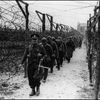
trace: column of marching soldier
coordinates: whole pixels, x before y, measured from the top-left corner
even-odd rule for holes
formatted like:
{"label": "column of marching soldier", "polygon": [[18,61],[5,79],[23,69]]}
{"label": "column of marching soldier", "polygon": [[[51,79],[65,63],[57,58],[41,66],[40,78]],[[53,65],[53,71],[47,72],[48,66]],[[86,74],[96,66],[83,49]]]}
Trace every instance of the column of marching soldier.
{"label": "column of marching soldier", "polygon": [[[40,88],[41,80],[44,84],[46,82],[48,74],[48,71],[50,71],[50,73],[53,73],[53,69],[55,65],[56,67],[59,71],[62,66],[64,60],[67,60],[69,64],[70,62],[70,61],[73,55],[73,51],[75,50],[75,45],[73,41],[72,42],[72,38],[67,39],[67,42],[63,41],[62,37],[58,36],[57,38],[49,36],[45,37],[44,36],[41,40],[41,42],[39,42],[40,37],[39,34],[38,34],[35,33],[31,35],[31,41],[30,45],[26,48],[24,54],[22,58],[21,63],[19,66],[21,67],[26,61],[27,63],[27,69],[25,66],[25,76],[24,76],[25,78],[27,74],[29,85],[32,90],[33,91],[29,94],[30,96],[37,95],[37,97],[40,93]],[[80,42],[80,48],[82,43],[83,42]]]}

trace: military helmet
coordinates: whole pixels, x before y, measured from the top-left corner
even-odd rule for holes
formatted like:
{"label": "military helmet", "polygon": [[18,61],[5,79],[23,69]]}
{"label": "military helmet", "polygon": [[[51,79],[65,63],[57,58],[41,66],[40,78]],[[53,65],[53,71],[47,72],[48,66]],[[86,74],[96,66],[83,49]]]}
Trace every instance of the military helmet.
{"label": "military helmet", "polygon": [[52,37],[52,40],[55,41],[55,37]]}
{"label": "military helmet", "polygon": [[47,41],[48,40],[44,37],[41,39],[42,43],[46,43]]}
{"label": "military helmet", "polygon": [[49,35],[48,37],[47,35],[47,41],[51,41],[52,39],[53,38]]}
{"label": "military helmet", "polygon": [[60,36],[58,36],[58,39],[62,40],[62,37]]}
{"label": "military helmet", "polygon": [[51,39],[53,38],[49,35],[48,37],[47,35],[47,39]]}

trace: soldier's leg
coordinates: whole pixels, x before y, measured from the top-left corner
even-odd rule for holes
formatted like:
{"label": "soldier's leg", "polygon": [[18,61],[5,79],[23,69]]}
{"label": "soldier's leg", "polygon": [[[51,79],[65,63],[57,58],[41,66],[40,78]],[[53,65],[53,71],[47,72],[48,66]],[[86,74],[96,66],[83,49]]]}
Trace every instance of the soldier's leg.
{"label": "soldier's leg", "polygon": [[67,53],[66,58],[67,62],[68,61],[69,64],[70,62],[70,57]]}
{"label": "soldier's leg", "polygon": [[28,77],[27,76],[27,64],[28,66],[27,62],[28,64],[27,59],[24,64],[24,78]]}
{"label": "soldier's leg", "polygon": [[68,57],[68,62],[69,64],[72,57],[72,51],[70,50]]}
{"label": "soldier's leg", "polygon": [[73,51],[71,49],[70,53],[70,57],[71,59],[73,55]]}
{"label": "soldier's leg", "polygon": [[62,68],[63,61],[63,57],[61,57],[61,66]]}
{"label": "soldier's leg", "polygon": [[68,56],[66,56],[66,60],[68,61]]}
{"label": "soldier's leg", "polygon": [[57,60],[57,69],[60,70],[60,63],[59,58],[55,59]]}
{"label": "soldier's leg", "polygon": [[51,59],[50,68],[50,72],[53,73],[53,69],[55,60],[55,58],[53,58]]}
{"label": "soldier's leg", "polygon": [[43,82],[47,82],[46,81],[48,74],[48,69],[44,68],[44,73]]}
{"label": "soldier's leg", "polygon": [[50,72],[53,73],[53,64],[51,64]]}
{"label": "soldier's leg", "polygon": [[28,66],[28,77],[29,85],[32,90],[31,94],[30,92],[30,96],[36,95],[35,94],[35,82],[34,84],[35,79],[33,78],[35,70],[32,68],[34,67]]}
{"label": "soldier's leg", "polygon": [[34,85],[36,90],[35,94],[38,96],[40,93],[40,83],[41,85],[40,81],[43,79],[43,75],[44,69],[43,68],[39,68],[38,73],[35,78]]}
{"label": "soldier's leg", "polygon": [[63,56],[64,58],[64,62],[66,59],[66,51],[62,54],[64,54]]}
{"label": "soldier's leg", "polygon": [[59,58],[59,64],[61,68],[61,58]]}
{"label": "soldier's leg", "polygon": [[62,52],[59,52],[59,57],[60,65],[62,68]]}
{"label": "soldier's leg", "polygon": [[61,67],[62,67],[64,56],[64,52],[62,52],[61,55]]}
{"label": "soldier's leg", "polygon": [[37,80],[36,83],[36,95],[38,96],[40,93],[40,84],[41,86],[40,80]]}
{"label": "soldier's leg", "polygon": [[70,62],[70,56],[67,56],[66,58],[68,62],[69,64]]}
{"label": "soldier's leg", "polygon": [[64,52],[64,58],[63,56],[65,62],[66,58],[66,52]]}
{"label": "soldier's leg", "polygon": [[28,95],[33,96],[36,94],[35,90],[35,86],[33,89],[32,87],[32,90],[30,94]]}

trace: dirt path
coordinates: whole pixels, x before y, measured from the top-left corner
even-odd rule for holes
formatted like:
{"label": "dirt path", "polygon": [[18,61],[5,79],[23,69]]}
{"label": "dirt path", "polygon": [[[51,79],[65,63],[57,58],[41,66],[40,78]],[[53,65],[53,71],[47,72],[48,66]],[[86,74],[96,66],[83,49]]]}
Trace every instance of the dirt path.
{"label": "dirt path", "polygon": [[[31,92],[31,89],[29,88],[27,79],[24,79],[22,75],[18,77],[17,77],[16,81],[20,83],[21,80],[23,83],[24,84],[20,86],[20,89],[15,90],[14,94],[12,95],[5,96],[5,98],[26,99],[77,99],[88,98],[92,98],[90,91],[92,91],[93,90],[89,87],[88,72],[87,66],[85,58],[86,58],[86,50],[84,46],[80,49],[76,49],[73,55],[73,58],[72,58],[70,63],[68,64],[66,60],[63,64],[63,66],[59,72],[55,67],[53,74],[49,73],[48,78],[46,83],[42,83],[41,86],[41,94],[38,96],[29,97],[29,93]],[[13,81],[15,81],[14,79]]]}

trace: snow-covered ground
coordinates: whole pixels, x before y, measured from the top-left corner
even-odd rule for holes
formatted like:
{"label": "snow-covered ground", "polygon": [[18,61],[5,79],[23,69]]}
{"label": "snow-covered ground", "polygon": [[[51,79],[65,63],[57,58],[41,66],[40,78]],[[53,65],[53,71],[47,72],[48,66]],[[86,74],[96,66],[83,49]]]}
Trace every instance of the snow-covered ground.
{"label": "snow-covered ground", "polygon": [[[39,96],[34,96],[30,97],[29,94],[31,91],[31,90],[28,84],[27,78],[23,78],[24,75],[22,74],[13,78],[11,81],[12,82],[17,85],[15,88],[14,92],[15,93],[4,96],[3,93],[1,96],[5,98],[22,99],[84,99],[93,98],[93,90],[89,85],[88,73],[88,69],[86,61],[86,49],[84,45],[83,45],[81,49],[79,49],[77,48],[74,53],[70,63],[68,65],[67,61],[64,61],[63,66],[59,72],[56,68],[54,68],[54,72],[53,74],[49,73],[48,78],[46,82],[47,83],[41,83],[40,94]],[[19,89],[18,87],[19,85]]]}

